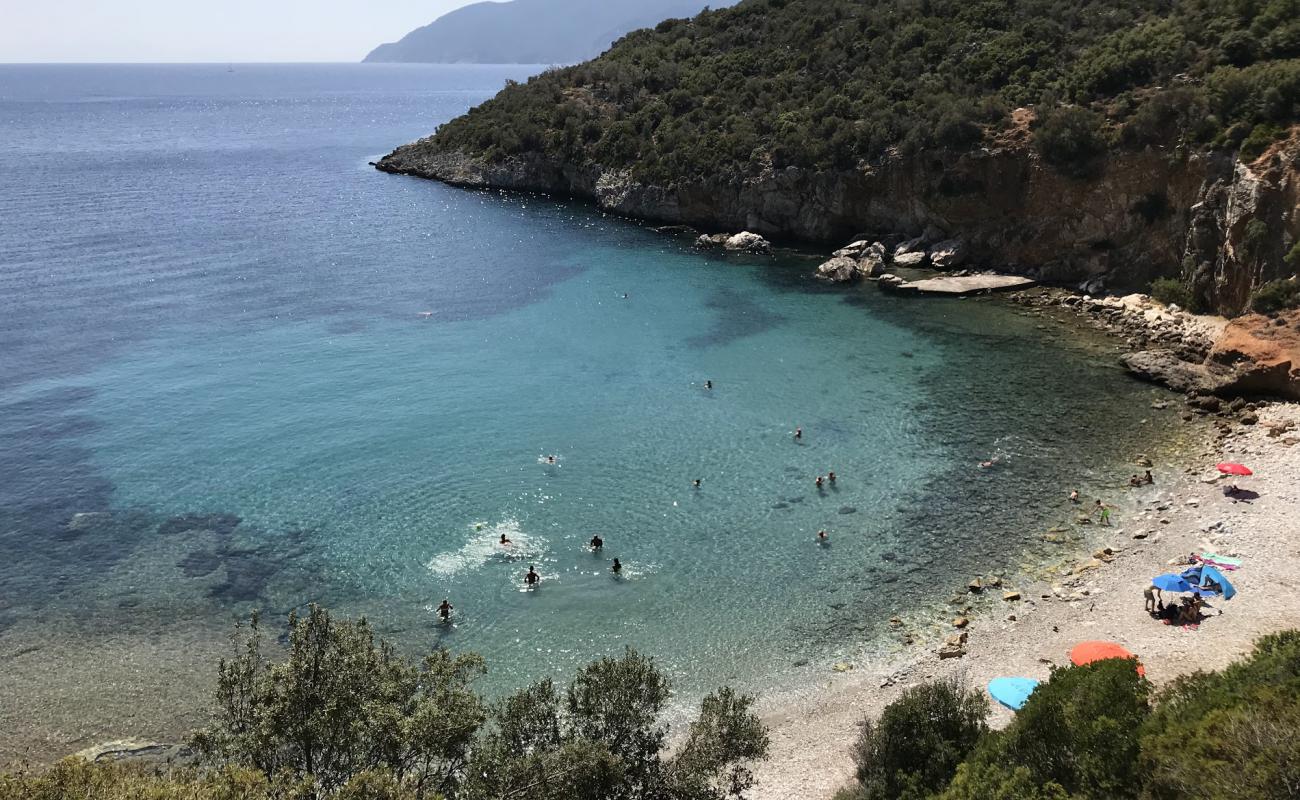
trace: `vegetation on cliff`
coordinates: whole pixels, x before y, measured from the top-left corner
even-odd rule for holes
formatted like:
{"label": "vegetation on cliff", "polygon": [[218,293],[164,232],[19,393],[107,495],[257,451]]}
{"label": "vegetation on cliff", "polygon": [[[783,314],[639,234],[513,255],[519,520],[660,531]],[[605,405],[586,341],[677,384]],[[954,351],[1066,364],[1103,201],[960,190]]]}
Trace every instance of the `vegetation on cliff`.
{"label": "vegetation on cliff", "polygon": [[559,800],[642,798],[658,800],[721,800],[740,796],[753,784],[748,764],[766,757],[768,734],[751,710],[753,698],[724,688],[704,699],[700,712],[671,758],[664,752],[668,727],[661,719],[671,691],[667,680],[651,660],[629,649],[619,658],[604,658],[581,669],[565,690],[546,679],[494,703],[472,688],[485,666],[479,657],[436,650],[417,663],[398,654],[387,642],[376,641],[367,622],[339,621],[314,605],[306,616],[290,618],[287,659],[267,659],[260,623],[236,632],[236,654],[219,665],[214,726],[194,736],[200,764],[155,772],[140,765],[88,764],[71,759],[40,775],[0,775],[0,797],[33,800],[80,798],[99,800],[310,800],[327,797],[342,800],[483,800],[507,797]]}
{"label": "vegetation on cliff", "polygon": [[943,800],[1069,800],[1133,798],[1152,800],[1223,800],[1294,797],[1300,782],[1300,745],[1293,733],[1300,724],[1300,630],[1263,637],[1250,656],[1219,672],[1188,674],[1156,694],[1128,660],[1111,660],[1053,670],[1051,678],[1039,686],[1005,731],[990,731],[982,724],[988,707],[981,694],[949,684],[914,687],[884,711],[878,723],[866,725],[856,753],[859,783],[841,792],[838,800],[934,799]]}
{"label": "vegetation on cliff", "polygon": [[786,166],[842,169],[925,148],[965,149],[990,141],[1011,125],[1009,110],[1031,104],[1038,108],[1037,145],[1046,160],[1066,170],[1079,170],[1107,148],[1140,148],[1149,145],[1238,148],[1256,154],[1300,117],[1300,0],[830,0],[746,0],[739,5],[632,33],[594,61],[541,74],[522,84],[510,84],[494,99],[443,126],[423,145],[439,152],[460,151],[495,161],[526,154],[566,163],[629,169],[635,178],[662,184],[718,176],[744,176]]}

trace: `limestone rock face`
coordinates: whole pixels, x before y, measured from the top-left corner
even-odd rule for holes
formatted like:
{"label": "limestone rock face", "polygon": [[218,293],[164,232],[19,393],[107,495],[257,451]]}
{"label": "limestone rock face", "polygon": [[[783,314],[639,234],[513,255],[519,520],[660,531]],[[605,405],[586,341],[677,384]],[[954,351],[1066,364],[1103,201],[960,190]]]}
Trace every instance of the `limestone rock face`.
{"label": "limestone rock face", "polygon": [[[893,249],[896,266],[921,266],[930,256],[926,244],[932,242],[939,264],[947,269],[964,262],[997,264],[1006,273],[1030,273],[1040,281],[1116,291],[1146,290],[1155,277],[1180,276],[1193,285],[1199,299],[1210,308],[1239,314],[1259,283],[1286,275],[1282,255],[1300,236],[1300,129],[1247,165],[1230,154],[1196,153],[1181,158],[1157,149],[1112,153],[1092,178],[1068,177],[1043,162],[1029,144],[1012,144],[971,152],[929,151],[893,158],[871,168],[840,171],[783,167],[744,177],[721,175],[684,179],[663,185],[640,182],[626,170],[611,170],[594,163],[564,163],[534,152],[493,163],[464,152],[441,152],[435,137],[399,148],[376,164],[379,170],[442,180],[455,185],[542,192],[590,199],[603,209],[631,217],[716,230],[745,231],[764,236],[827,242],[863,239],[862,230],[912,237]],[[945,245],[959,235],[961,248]]]}
{"label": "limestone rock face", "polygon": [[700,249],[719,249],[724,247],[730,237],[726,234],[701,234],[695,241],[693,246]]}
{"label": "limestone rock face", "polygon": [[1248,393],[1272,395],[1300,401],[1300,310],[1292,310],[1272,318],[1261,315],[1250,315],[1232,320],[1211,350],[1208,362],[1229,366],[1243,373],[1239,381]]}

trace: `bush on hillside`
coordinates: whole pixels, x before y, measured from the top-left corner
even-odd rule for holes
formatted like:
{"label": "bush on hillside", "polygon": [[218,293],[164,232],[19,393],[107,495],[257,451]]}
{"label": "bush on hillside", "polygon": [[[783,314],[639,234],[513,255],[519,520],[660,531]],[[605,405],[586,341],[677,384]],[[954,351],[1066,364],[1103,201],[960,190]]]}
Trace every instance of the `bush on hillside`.
{"label": "bush on hillside", "polygon": [[1039,152],[1045,160],[1065,174],[1082,177],[1094,171],[1094,160],[1106,151],[1106,145],[1101,133],[1101,119],[1099,115],[1080,107],[1067,107],[1053,111],[1042,118],[1035,130],[1035,141]]}
{"label": "bush on hillside", "polygon": [[1158,278],[1151,283],[1150,290],[1151,297],[1158,301],[1167,305],[1176,305],[1185,309],[1190,309],[1196,304],[1192,288],[1179,279],[1171,278]]}
{"label": "bush on hillside", "polygon": [[[1032,104],[1044,120],[1060,115],[1041,141],[1051,162],[1070,170],[1096,156],[1111,140],[1135,147],[1169,147],[1213,141],[1235,147],[1259,124],[1285,126],[1300,119],[1300,9],[1295,0],[1243,0],[1233,3],[1114,0],[749,0],[738,5],[629,34],[593,62],[543,72],[441,127],[426,147],[439,151],[464,151],[496,160],[525,152],[572,164],[628,169],[634,177],[669,183],[713,177],[755,176],[774,168],[849,169],[928,148],[970,149],[1010,125],[1009,109]],[[1105,109],[1107,118],[1081,116]]]}
{"label": "bush on hillside", "polygon": [[1263,284],[1256,289],[1251,297],[1250,305],[1252,310],[1258,313],[1268,314],[1300,306],[1300,282],[1294,278],[1269,281]]}
{"label": "bush on hillside", "polygon": [[901,800],[926,797],[944,787],[962,762],[987,730],[985,719],[990,709],[982,691],[967,689],[954,679],[923,684],[906,690],[900,698],[887,706],[877,722],[865,721],[854,749],[856,772],[863,800]]}
{"label": "bush on hillside", "polygon": [[1300,680],[1300,631],[1290,631],[1261,638],[1251,656],[1215,673],[1195,673],[1175,681],[1158,695],[1155,710],[1144,726],[1141,761],[1145,797],[1155,800],[1179,800],[1192,797],[1213,800],[1292,798],[1300,791]]}

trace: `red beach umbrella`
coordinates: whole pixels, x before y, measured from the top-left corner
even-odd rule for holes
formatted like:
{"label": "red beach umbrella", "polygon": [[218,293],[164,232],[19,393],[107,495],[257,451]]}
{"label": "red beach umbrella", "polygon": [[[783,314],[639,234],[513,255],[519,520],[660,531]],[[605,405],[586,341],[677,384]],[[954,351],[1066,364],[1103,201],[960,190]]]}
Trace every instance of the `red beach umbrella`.
{"label": "red beach umbrella", "polygon": [[[1070,658],[1073,664],[1080,666],[1100,660],[1113,659],[1136,659],[1135,655],[1117,643],[1104,641],[1085,641],[1075,646],[1070,653]],[[1145,669],[1139,662],[1136,666],[1137,671],[1140,676],[1145,676]]]}
{"label": "red beach umbrella", "polygon": [[1226,475],[1239,476],[1248,476],[1253,475],[1252,470],[1242,464],[1233,462],[1223,462],[1215,465],[1219,472]]}

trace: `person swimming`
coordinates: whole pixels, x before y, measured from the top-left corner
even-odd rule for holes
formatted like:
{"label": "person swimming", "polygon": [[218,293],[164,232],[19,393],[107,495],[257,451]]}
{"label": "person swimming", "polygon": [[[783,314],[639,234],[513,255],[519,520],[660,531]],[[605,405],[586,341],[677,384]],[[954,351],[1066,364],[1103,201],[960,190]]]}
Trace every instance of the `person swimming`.
{"label": "person swimming", "polygon": [[706,380],[704,383],[704,388],[710,391],[713,387],[713,384],[711,380]]}
{"label": "person swimming", "polygon": [[598,535],[593,535],[589,543],[590,548],[594,551],[601,550],[603,547],[603,539]]}
{"label": "person swimming", "polygon": [[499,544],[502,546],[510,546],[513,542],[506,536],[505,532],[500,535]]}
{"label": "person swimming", "polygon": [[445,622],[449,621],[452,612],[454,608],[449,602],[448,599],[444,599],[441,604],[437,608],[437,612],[443,621]]}
{"label": "person swimming", "polygon": [[794,440],[802,440],[802,427],[796,427],[794,434]]}
{"label": "person swimming", "polygon": [[536,571],[534,565],[530,565],[528,573],[525,576],[525,583],[530,588],[536,587],[540,581],[540,577]]}
{"label": "person swimming", "polygon": [[828,481],[832,484],[836,482],[836,473],[833,471],[829,471],[827,477]]}
{"label": "person swimming", "polygon": [[818,531],[817,536],[817,540],[822,543],[828,542],[828,534],[826,530],[823,529]]}
{"label": "person swimming", "polygon": [[818,475],[815,480],[815,484],[818,489],[822,488],[824,484],[824,478],[820,475]]}
{"label": "person swimming", "polygon": [[546,463],[551,465],[555,464],[557,460],[555,455],[547,455],[546,458]]}
{"label": "person swimming", "polygon": [[693,486],[696,490],[701,488],[701,479],[697,478],[693,480]]}
{"label": "person swimming", "polygon": [[621,574],[622,568],[621,562],[618,558],[614,558],[612,563],[611,569],[614,574]]}
{"label": "person swimming", "polygon": [[1069,498],[1070,502],[1077,504],[1081,502],[1079,490],[1073,489],[1069,494]]}

